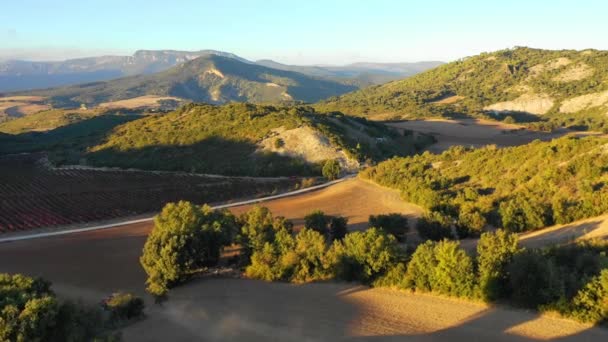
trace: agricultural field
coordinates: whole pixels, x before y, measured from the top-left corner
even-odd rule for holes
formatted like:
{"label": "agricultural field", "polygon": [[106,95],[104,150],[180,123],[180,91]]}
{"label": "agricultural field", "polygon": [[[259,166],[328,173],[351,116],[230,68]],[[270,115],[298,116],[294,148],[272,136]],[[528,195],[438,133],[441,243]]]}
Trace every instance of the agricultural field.
{"label": "agricultural field", "polygon": [[0,122],[33,114],[42,111],[50,109],[50,106],[44,102],[45,98],[38,96],[11,96],[7,97],[0,97]]}
{"label": "agricultural field", "polygon": [[5,233],[45,227],[51,227],[131,216],[158,211],[167,202],[187,199],[196,203],[218,202],[270,193],[291,188],[298,180],[294,178],[259,179],[212,177],[180,173],[161,173],[137,171],[98,170],[71,168],[55,169],[45,165],[45,156],[41,154],[0,156],[0,232]]}

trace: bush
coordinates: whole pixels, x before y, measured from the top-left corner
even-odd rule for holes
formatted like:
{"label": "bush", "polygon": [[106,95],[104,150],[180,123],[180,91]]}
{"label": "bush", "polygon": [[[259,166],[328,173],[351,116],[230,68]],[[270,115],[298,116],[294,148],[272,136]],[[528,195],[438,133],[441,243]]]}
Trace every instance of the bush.
{"label": "bush", "polygon": [[248,261],[254,251],[261,251],[264,247],[266,243],[272,243],[275,238],[275,234],[280,230],[284,229],[291,233],[293,226],[291,222],[282,217],[274,217],[267,207],[254,206],[252,209],[240,216],[238,221],[241,226],[241,231],[238,237],[238,242],[243,246],[242,257]]}
{"label": "bush", "polygon": [[599,275],[595,277],[582,289],[578,293],[573,300],[571,312],[571,316],[581,321],[593,323],[604,323],[608,322],[608,269],[604,269]]}
{"label": "bush", "polygon": [[80,303],[69,302],[59,303],[50,287],[50,283],[39,278],[35,279],[18,274],[14,275],[0,274],[0,341],[47,341],[56,342],[103,341],[118,341],[118,335],[108,335],[106,331],[107,327],[99,308],[87,307]]}
{"label": "bush", "polygon": [[246,269],[246,275],[249,277],[269,281],[280,280],[297,282],[298,283],[314,281],[326,279],[330,277],[331,271],[325,262],[325,256],[327,252],[327,246],[325,237],[316,231],[305,228],[298,233],[294,239],[287,230],[282,230],[277,233],[273,242],[266,243],[262,250],[254,252],[251,258],[251,263]]}
{"label": "bush", "polygon": [[156,217],[154,227],[146,241],[140,261],[148,276],[147,289],[150,293],[156,296],[164,296],[169,288],[207,267],[216,265],[219,260],[221,249],[226,245],[230,243],[237,229],[236,221],[233,215],[226,211],[216,211],[207,206],[198,207],[189,202],[168,203]]}
{"label": "bush", "polygon": [[324,211],[316,210],[305,216],[304,220],[305,222],[304,226],[307,228],[318,232],[325,236],[329,236],[329,230],[330,216],[324,214]]}
{"label": "bush", "polygon": [[406,235],[409,229],[408,220],[406,216],[398,213],[390,213],[392,214],[371,215],[369,218],[369,223],[370,227],[375,227],[383,229],[386,232],[393,235],[397,240],[397,241],[402,243],[406,241]]}
{"label": "bush", "polygon": [[330,218],[329,229],[329,236],[331,241],[338,240],[342,240],[346,236],[348,229],[348,219],[344,217],[340,216],[333,216]]}
{"label": "bush", "polygon": [[468,256],[464,250],[459,247],[459,243],[445,240],[440,242],[434,242],[428,241],[417,248],[413,255],[407,269],[407,273],[405,279],[405,287],[426,292],[432,291],[447,295],[463,297],[472,297],[475,283],[474,267],[472,259]]}
{"label": "bush", "polygon": [[275,149],[279,149],[283,147],[285,144],[283,139],[281,138],[276,138],[274,142],[274,145]]}
{"label": "bush", "polygon": [[324,164],[322,170],[322,176],[331,181],[336,179],[339,178],[341,171],[341,167],[338,161],[336,160],[327,160]]}
{"label": "bush", "polygon": [[537,251],[526,251],[516,255],[507,269],[510,275],[510,291],[515,302],[523,306],[534,308],[556,301],[562,295],[560,287],[559,275],[556,267],[552,262]]}
{"label": "bush", "polygon": [[506,268],[512,260],[515,254],[519,252],[518,241],[517,235],[503,230],[498,230],[495,232],[482,234],[477,246],[478,273],[481,298],[488,300],[494,300],[507,296],[509,275]]}
{"label": "bush", "polygon": [[139,318],[143,316],[144,304],[143,300],[140,298],[128,293],[116,292],[102,302],[103,308],[110,313],[110,321],[117,325],[130,320]]}
{"label": "bush", "polygon": [[335,241],[332,247],[333,258],[337,261],[335,274],[340,278],[347,281],[358,280],[365,283],[369,283],[388,270],[400,257],[396,239],[392,236],[377,228],[371,228],[363,232],[348,233],[342,241]]}
{"label": "bush", "polygon": [[431,211],[431,212],[419,218],[416,227],[421,238],[428,240],[439,241],[443,239],[452,239],[453,237],[451,219],[447,216],[435,211]]}

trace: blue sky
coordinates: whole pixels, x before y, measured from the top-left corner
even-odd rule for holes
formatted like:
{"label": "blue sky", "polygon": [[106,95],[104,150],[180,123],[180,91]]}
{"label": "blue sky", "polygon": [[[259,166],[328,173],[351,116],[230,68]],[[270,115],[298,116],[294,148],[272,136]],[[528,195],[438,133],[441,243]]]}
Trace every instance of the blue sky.
{"label": "blue sky", "polygon": [[555,49],[608,49],[607,1],[597,0],[526,0],[505,0],[409,1],[405,0],[331,1],[219,0],[215,1],[199,0],[0,0],[0,58],[55,59],[104,54],[130,54],[139,49],[214,49],[232,52],[252,60],[267,58],[290,64],[342,64],[361,61],[393,62],[427,60],[451,60],[485,51],[490,51],[516,46],[526,46]]}

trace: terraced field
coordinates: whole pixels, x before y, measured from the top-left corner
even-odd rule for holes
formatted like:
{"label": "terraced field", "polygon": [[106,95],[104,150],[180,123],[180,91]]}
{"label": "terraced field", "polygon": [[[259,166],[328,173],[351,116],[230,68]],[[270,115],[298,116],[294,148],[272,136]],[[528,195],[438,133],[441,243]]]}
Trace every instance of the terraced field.
{"label": "terraced field", "polygon": [[291,188],[298,180],[285,178],[263,179],[214,177],[200,175],[135,171],[72,169],[52,169],[43,164],[43,154],[17,155],[0,157],[0,233],[88,222],[129,216],[158,211],[165,203],[182,199],[198,203],[217,202],[244,197],[257,196]]}

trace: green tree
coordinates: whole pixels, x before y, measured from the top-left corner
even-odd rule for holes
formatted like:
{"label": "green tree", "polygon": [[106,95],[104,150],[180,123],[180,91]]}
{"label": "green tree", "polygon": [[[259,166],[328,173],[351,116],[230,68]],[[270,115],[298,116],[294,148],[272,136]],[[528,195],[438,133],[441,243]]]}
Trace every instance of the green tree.
{"label": "green tree", "polygon": [[432,241],[426,241],[426,242],[418,246],[412,256],[410,261],[407,266],[407,271],[405,277],[405,284],[406,288],[428,292],[432,291],[434,282],[434,271],[438,263],[434,251],[436,243]]}
{"label": "green tree", "polygon": [[147,238],[140,261],[148,276],[147,289],[152,295],[163,296],[173,286],[206,267],[214,265],[218,262],[221,250],[225,245],[229,244],[237,228],[235,217],[227,211],[216,211],[207,206],[198,207],[189,202],[168,203],[156,217],[154,228]]}
{"label": "green tree", "polygon": [[383,230],[373,227],[363,232],[355,232],[347,234],[343,240],[334,242],[334,252],[338,250],[340,255],[334,257],[337,262],[338,271],[336,272],[340,278],[350,281],[354,280],[358,280],[368,284],[385,272],[399,259],[400,253],[394,236],[386,234]]}
{"label": "green tree", "polygon": [[472,297],[475,284],[475,276],[472,258],[461,248],[459,242],[444,240],[437,243],[434,250],[436,265],[433,277],[433,290],[443,294],[461,297]]}
{"label": "green tree", "polygon": [[268,208],[259,206],[255,206],[251,209],[239,217],[239,223],[241,226],[241,231],[238,238],[239,243],[243,246],[243,257],[248,260],[254,251],[259,251],[263,249],[265,244],[274,242],[275,235],[279,230],[286,229],[290,233],[293,226],[291,222],[282,217],[274,217]]}
{"label": "green tree", "polygon": [[329,180],[333,180],[337,179],[340,175],[341,171],[341,167],[338,161],[336,160],[327,160],[324,164],[322,170],[322,175]]}
{"label": "green tree", "polygon": [[578,293],[573,300],[572,305],[572,315],[581,321],[595,323],[603,323],[608,322],[608,269],[603,269],[599,275],[591,279]]}
{"label": "green tree", "polygon": [[486,300],[495,300],[507,296],[508,282],[509,276],[507,272],[507,267],[512,260],[514,255],[520,251],[518,244],[518,238],[516,234],[510,233],[504,230],[498,230],[495,232],[490,232],[482,234],[477,246],[477,258],[480,290],[482,298]]}

